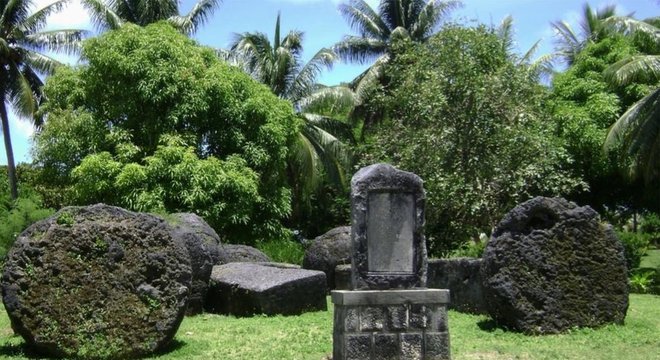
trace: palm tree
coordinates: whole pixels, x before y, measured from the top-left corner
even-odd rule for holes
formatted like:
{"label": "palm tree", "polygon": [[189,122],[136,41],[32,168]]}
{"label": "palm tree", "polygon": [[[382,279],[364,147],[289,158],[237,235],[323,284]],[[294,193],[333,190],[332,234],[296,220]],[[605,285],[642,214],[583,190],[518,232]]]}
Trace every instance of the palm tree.
{"label": "palm tree", "polygon": [[514,21],[510,14],[502,20],[500,24],[495,30],[502,43],[502,48],[513,62],[518,66],[522,66],[526,67],[529,74],[536,78],[550,78],[554,73],[553,61],[555,60],[556,54],[546,54],[541,56],[534,60],[532,58],[538,49],[542,40],[537,40],[521,57],[515,53],[515,44],[514,37],[515,33],[513,25]]}
{"label": "palm tree", "polygon": [[179,6],[179,0],[81,0],[82,4],[90,13],[93,22],[97,28],[104,30],[116,29],[126,22],[130,22],[142,26],[163,20],[167,21],[184,34],[192,35],[209,19],[222,0],[200,0],[187,15],[180,15]]}
{"label": "palm tree", "polygon": [[[643,179],[647,186],[660,180],[660,86],[649,94],[631,106],[615,123],[610,129],[604,144],[604,150],[608,152],[622,145],[624,152],[634,160],[628,168],[628,175],[631,180]],[[624,59],[612,65],[606,69],[604,74],[606,79],[613,84],[619,86],[624,86],[636,81],[655,82],[657,87],[660,77],[660,55],[636,55]]]}
{"label": "palm tree", "polygon": [[42,52],[46,51],[61,51],[72,53],[78,49],[80,41],[87,33],[82,30],[71,29],[59,30],[45,30],[47,16],[63,9],[69,0],[59,0],[30,14],[30,10],[33,4],[31,0],[0,1],[0,91],[3,101],[0,105],[0,115],[7,157],[9,181],[12,199],[16,199],[18,195],[13,150],[11,141],[7,105],[11,106],[15,113],[22,117],[31,118],[36,126],[41,126],[42,120],[35,115],[38,106],[43,100],[42,87],[43,83],[38,74],[51,74],[60,63]]}
{"label": "palm tree", "polygon": [[616,16],[616,6],[612,5],[603,8],[594,12],[594,11],[588,3],[584,5],[582,18],[580,22],[581,34],[576,33],[570,25],[565,21],[559,21],[551,22],[551,26],[553,27],[558,38],[556,42],[557,46],[557,52],[566,62],[569,65],[573,64],[577,55],[591,42],[596,42],[603,37],[604,20]]}
{"label": "palm tree", "polygon": [[377,11],[369,6],[365,0],[350,0],[348,4],[339,4],[339,10],[359,36],[353,35],[347,35],[338,43],[334,47],[335,52],[343,59],[352,62],[363,63],[374,61],[372,66],[352,82],[358,95],[363,95],[367,86],[382,78],[382,67],[389,62],[392,43],[399,39],[407,39],[417,42],[424,42],[436,31],[441,20],[462,3],[457,0],[381,0]]}
{"label": "palm tree", "polygon": [[309,196],[318,186],[324,175],[338,187],[346,187],[346,169],[351,159],[345,145],[338,139],[339,133],[352,138],[352,132],[348,125],[331,117],[308,112],[329,101],[353,105],[356,98],[349,89],[343,86],[329,87],[319,85],[315,82],[323,69],[330,68],[339,59],[331,49],[322,48],[305,64],[302,59],[303,45],[303,32],[293,30],[282,38],[280,23],[281,17],[278,13],[272,44],[265,33],[255,32],[248,32],[236,35],[228,51],[220,52],[223,58],[240,67],[258,81],[269,86],[273,93],[291,102],[303,121],[303,125],[293,149],[289,164],[289,178],[298,203],[309,200]]}

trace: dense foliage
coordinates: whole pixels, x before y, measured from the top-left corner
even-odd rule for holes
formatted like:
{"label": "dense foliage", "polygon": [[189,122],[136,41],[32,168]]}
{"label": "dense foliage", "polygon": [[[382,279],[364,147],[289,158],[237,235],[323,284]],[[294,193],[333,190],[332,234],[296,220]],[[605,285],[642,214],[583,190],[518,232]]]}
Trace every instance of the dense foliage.
{"label": "dense foliage", "polygon": [[46,181],[63,189],[71,189],[65,202],[84,204],[102,201],[136,210],[163,211],[197,211],[233,242],[247,242],[284,236],[286,231],[280,222],[290,213],[290,192],[284,179],[288,150],[300,125],[289,102],[280,100],[241,71],[218,60],[214,51],[199,46],[163,22],[142,28],[128,25],[86,42],[83,51],[87,64],[76,69],[62,68],[48,81],[45,92],[49,100],[42,110],[48,121],[35,138],[34,156],[37,163],[43,166]]}
{"label": "dense foliage", "polygon": [[627,108],[650,92],[654,84],[648,81],[637,81],[625,86],[612,86],[605,79],[603,72],[611,65],[625,58],[639,53],[644,46],[639,37],[631,38],[618,35],[612,35],[600,41],[587,45],[575,58],[573,65],[564,72],[556,75],[553,80],[552,99],[549,106],[555,121],[558,135],[566,141],[567,149],[575,161],[571,167],[572,175],[584,178],[589,186],[589,190],[574,197],[578,202],[587,203],[598,209],[624,204],[630,206],[643,202],[643,197],[638,184],[630,186],[621,174],[621,167],[625,166],[625,160],[616,150],[609,153],[603,153],[603,145],[609,128]]}
{"label": "dense foliage", "polygon": [[406,42],[399,43],[392,66],[388,70],[392,86],[381,100],[389,109],[389,118],[373,131],[362,162],[387,161],[424,178],[428,198],[426,234],[433,254],[446,253],[480,232],[488,233],[504,214],[519,202],[536,195],[556,195],[569,193],[582,185],[578,178],[567,176],[564,170],[571,160],[562,147],[562,143],[555,137],[541,107],[546,94],[525,66],[514,65],[495,31],[484,27],[472,28],[448,26],[423,45]]}
{"label": "dense foliage", "polygon": [[[8,179],[4,177],[0,179],[0,261],[3,260],[7,252],[19,234],[31,224],[47,217],[54,213],[53,209],[43,207],[41,198],[37,192],[25,185],[21,185],[19,198],[12,200]],[[25,180],[24,174],[30,171],[24,165],[17,168],[20,180]]]}

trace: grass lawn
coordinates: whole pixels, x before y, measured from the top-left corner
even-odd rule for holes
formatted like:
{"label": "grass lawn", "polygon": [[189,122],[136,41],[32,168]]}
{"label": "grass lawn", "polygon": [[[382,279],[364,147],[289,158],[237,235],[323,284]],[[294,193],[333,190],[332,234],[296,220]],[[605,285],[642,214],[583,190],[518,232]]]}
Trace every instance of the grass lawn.
{"label": "grass lawn", "polygon": [[647,268],[656,269],[660,268],[660,249],[648,249],[646,255],[641,258],[640,268]]}
{"label": "grass lawn", "polygon": [[[660,359],[660,296],[632,294],[625,326],[607,326],[597,330],[577,329],[567,334],[547,336],[527,336],[494,328],[488,317],[450,312],[449,321],[453,359],[649,359]],[[313,359],[320,360],[332,352],[332,311],[306,314],[294,317],[256,317],[239,319],[225,316],[205,315],[186,318],[180,327],[171,350],[153,359]],[[5,311],[0,314],[0,359],[29,359],[23,347],[21,338],[13,335]]]}

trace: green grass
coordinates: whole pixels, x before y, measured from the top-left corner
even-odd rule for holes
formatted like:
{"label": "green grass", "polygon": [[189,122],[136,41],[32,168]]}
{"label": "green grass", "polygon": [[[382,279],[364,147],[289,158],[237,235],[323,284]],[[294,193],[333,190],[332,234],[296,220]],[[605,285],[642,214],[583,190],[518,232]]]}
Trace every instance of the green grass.
{"label": "green grass", "polygon": [[646,255],[641,258],[640,268],[644,268],[659,269],[660,267],[660,249],[648,249]]}
{"label": "green grass", "polygon": [[[637,359],[651,360],[660,358],[660,296],[632,294],[625,326],[610,325],[599,329],[577,329],[563,335],[541,336],[527,336],[494,328],[488,317],[463,314],[451,311],[449,316],[452,356],[454,360],[467,359]],[[173,345],[169,351],[152,359],[250,359],[322,359],[332,352],[332,311],[312,313],[291,317],[268,317],[238,318],[208,314],[186,318],[179,329]],[[26,359],[22,338],[12,335],[7,316],[2,312],[0,319],[0,359]]]}

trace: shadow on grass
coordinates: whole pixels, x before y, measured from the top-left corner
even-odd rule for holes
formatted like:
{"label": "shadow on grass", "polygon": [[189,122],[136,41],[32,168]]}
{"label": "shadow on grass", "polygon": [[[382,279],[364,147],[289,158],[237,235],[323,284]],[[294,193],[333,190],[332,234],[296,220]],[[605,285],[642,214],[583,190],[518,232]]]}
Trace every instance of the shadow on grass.
{"label": "shadow on grass", "polygon": [[34,350],[29,347],[24,343],[19,344],[6,344],[0,345],[0,358],[15,358],[17,357],[31,359],[57,359],[57,357],[53,357],[47,356]]}
{"label": "shadow on grass", "polygon": [[499,329],[504,330],[506,330],[498,325],[494,320],[490,319],[487,320],[483,320],[478,322],[477,324],[479,328],[483,331],[488,332],[493,332]]}
{"label": "shadow on grass", "polygon": [[[28,346],[24,343],[19,344],[6,344],[0,345],[0,358],[14,358],[19,357],[29,359],[59,359],[59,357],[48,356],[36,351]],[[158,356],[165,355],[178,350],[186,346],[186,342],[175,339],[170,342],[167,346],[152,355]]]}
{"label": "shadow on grass", "polygon": [[173,339],[168,345],[153,354],[158,356],[165,355],[178,350],[186,346],[186,342],[177,339]]}

